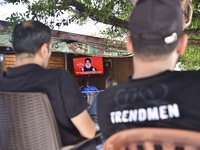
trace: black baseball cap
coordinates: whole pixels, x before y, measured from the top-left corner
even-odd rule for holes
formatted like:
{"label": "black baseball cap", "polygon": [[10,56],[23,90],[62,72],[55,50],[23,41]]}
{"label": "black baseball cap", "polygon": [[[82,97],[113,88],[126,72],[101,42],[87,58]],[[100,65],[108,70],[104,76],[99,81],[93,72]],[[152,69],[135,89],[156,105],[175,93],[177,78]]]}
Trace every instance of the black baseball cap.
{"label": "black baseball cap", "polygon": [[134,8],[130,17],[130,22],[129,27],[131,34],[133,45],[141,44],[145,44],[149,45],[154,44],[171,44],[177,41],[180,36],[182,35],[183,29],[183,15],[181,7],[180,0],[139,0],[135,7]]}

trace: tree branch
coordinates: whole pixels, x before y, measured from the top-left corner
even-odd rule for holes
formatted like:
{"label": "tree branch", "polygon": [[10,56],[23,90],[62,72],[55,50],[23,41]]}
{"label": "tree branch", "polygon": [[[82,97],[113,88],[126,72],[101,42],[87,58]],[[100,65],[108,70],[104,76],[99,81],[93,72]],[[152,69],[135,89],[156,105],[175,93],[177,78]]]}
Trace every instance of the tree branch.
{"label": "tree branch", "polygon": [[[88,9],[89,11],[89,7],[81,3],[74,0],[70,0],[69,5],[76,7],[76,8],[81,14],[85,14],[88,15],[89,17],[96,20],[96,21],[100,22],[114,26],[119,27],[126,29],[128,29],[128,21],[126,21],[116,18],[114,15],[110,16],[108,20],[105,20],[98,18],[91,13],[90,15],[86,14],[87,12]],[[94,11],[98,12],[100,10],[93,8]]]}
{"label": "tree branch", "polygon": [[[119,27],[126,29],[128,29],[128,23],[129,25],[128,21],[125,21],[117,18],[113,15],[108,18],[110,19],[105,20],[98,18],[91,13],[89,14],[87,14],[87,10],[91,9],[91,8],[87,6],[86,5],[76,1],[77,0],[70,0],[69,5],[74,6],[79,12],[80,13],[84,14],[97,21],[100,22],[114,26]],[[184,15],[185,17],[183,18],[187,18],[189,20],[191,21],[192,8],[191,7],[189,19],[187,17],[187,13],[186,11]],[[188,5],[191,4],[187,1],[186,2],[184,1],[185,2],[181,4],[185,6],[186,4],[184,4],[187,2],[187,5]],[[98,12],[100,10],[93,8],[92,9],[94,12]],[[131,0],[131,2],[134,1],[138,1],[136,0]],[[185,21],[183,26],[185,26],[186,22]],[[184,6],[183,9],[185,8]],[[191,34],[190,32],[189,34]],[[194,35],[193,33],[192,35]],[[187,25],[188,27],[188,24]]]}
{"label": "tree branch", "polygon": [[199,32],[200,34],[200,29],[187,29],[189,30],[184,30],[184,33],[188,35],[189,36],[193,36],[198,34]]}
{"label": "tree branch", "polygon": [[200,39],[189,39],[188,42],[187,46],[195,46],[200,47]]}

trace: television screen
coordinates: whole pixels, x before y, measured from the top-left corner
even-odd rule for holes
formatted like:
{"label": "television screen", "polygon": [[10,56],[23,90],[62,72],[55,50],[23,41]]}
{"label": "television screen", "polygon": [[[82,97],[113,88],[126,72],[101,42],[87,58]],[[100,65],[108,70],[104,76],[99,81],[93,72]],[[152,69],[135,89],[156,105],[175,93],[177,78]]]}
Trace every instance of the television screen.
{"label": "television screen", "polygon": [[103,61],[102,57],[96,56],[94,57],[85,57],[77,58],[73,58],[73,62],[75,75],[85,75],[100,74],[104,74],[103,65]]}

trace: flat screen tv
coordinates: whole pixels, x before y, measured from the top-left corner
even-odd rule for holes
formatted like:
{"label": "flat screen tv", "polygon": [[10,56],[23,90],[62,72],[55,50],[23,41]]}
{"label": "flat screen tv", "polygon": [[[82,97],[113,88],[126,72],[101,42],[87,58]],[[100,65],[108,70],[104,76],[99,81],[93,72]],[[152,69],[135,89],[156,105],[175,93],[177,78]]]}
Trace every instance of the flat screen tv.
{"label": "flat screen tv", "polygon": [[102,57],[96,56],[92,57],[87,57],[73,58],[73,62],[74,70],[76,76],[83,75],[89,75],[100,74],[104,74],[103,61]]}

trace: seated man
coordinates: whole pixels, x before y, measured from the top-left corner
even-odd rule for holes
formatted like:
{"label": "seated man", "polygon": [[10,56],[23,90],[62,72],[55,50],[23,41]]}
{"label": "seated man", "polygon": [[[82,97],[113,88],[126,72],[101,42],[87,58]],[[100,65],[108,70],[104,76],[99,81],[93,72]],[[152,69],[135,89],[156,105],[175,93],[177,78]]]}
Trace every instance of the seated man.
{"label": "seated man", "polygon": [[51,31],[49,27],[37,21],[25,21],[15,26],[12,36],[12,43],[14,51],[16,55],[16,67],[12,68],[7,68],[7,71],[0,71],[0,91],[19,92],[42,92],[47,94],[49,98],[51,104],[57,121],[63,145],[64,146],[73,144],[82,139],[87,138],[93,138],[96,131],[95,124],[91,118],[86,110],[88,106],[78,86],[74,80],[69,73],[69,72],[63,69],[53,68],[55,69],[46,69],[51,53],[52,42],[51,41]]}
{"label": "seated man", "polygon": [[134,53],[133,60],[134,72],[133,76],[124,83],[118,86],[106,90],[98,95],[98,104],[97,102],[98,117],[100,128],[106,138],[107,137],[121,130],[138,127],[163,127],[187,129],[200,131],[200,105],[199,99],[200,95],[198,91],[200,88],[200,71],[174,71],[174,67],[179,57],[184,51],[187,44],[187,36],[183,32],[183,14],[181,9],[180,0],[139,0],[134,8],[130,17],[130,35],[127,39],[127,51]]}
{"label": "seated man", "polygon": [[[104,90],[100,90],[96,95],[94,98],[93,102],[91,106],[88,110],[89,113],[93,120],[95,121],[96,125],[99,126],[98,124],[97,113],[97,107],[98,95],[105,90],[103,89]],[[109,88],[113,86],[117,86],[118,84],[117,80],[113,77],[111,76],[107,78],[105,82],[105,89]],[[99,130],[99,127],[96,128],[98,129],[96,130]]]}
{"label": "seated man", "polygon": [[[98,92],[96,95],[91,106],[88,110],[89,113],[93,120],[95,121],[96,125],[96,130],[99,131],[100,131],[100,129],[97,116],[97,106],[98,96],[99,94],[100,93],[104,91],[105,90],[100,90],[99,93]],[[105,89],[109,88],[113,86],[117,86],[118,85],[117,80],[113,77],[111,76],[107,78],[105,82]],[[102,136],[101,135],[100,140],[101,140],[99,145],[97,142],[97,150],[101,150],[103,147],[104,141],[105,143],[105,138]]]}
{"label": "seated man", "polygon": [[99,90],[93,85],[90,86],[89,83],[90,82],[86,79],[84,79],[80,82],[82,82],[81,89],[81,90],[83,94],[87,101],[87,96],[89,92],[94,92],[94,91],[98,92]]}

